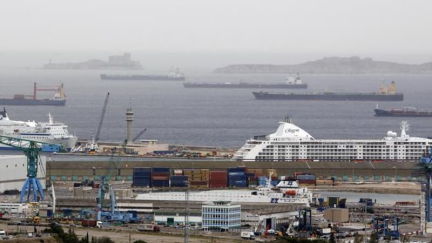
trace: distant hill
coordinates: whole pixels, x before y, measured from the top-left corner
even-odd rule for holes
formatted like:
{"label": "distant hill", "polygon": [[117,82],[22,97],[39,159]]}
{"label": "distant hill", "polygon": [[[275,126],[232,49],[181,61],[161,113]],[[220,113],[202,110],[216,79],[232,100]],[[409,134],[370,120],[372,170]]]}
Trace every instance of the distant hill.
{"label": "distant hill", "polygon": [[391,62],[379,61],[375,61],[370,58],[361,59],[360,57],[354,56],[352,57],[328,57],[321,59],[300,64],[290,65],[251,64],[245,64],[231,65],[214,70],[215,73],[224,73],[228,74],[243,73],[301,73],[334,74],[360,74],[383,73],[432,73],[432,62],[421,64],[403,64]]}

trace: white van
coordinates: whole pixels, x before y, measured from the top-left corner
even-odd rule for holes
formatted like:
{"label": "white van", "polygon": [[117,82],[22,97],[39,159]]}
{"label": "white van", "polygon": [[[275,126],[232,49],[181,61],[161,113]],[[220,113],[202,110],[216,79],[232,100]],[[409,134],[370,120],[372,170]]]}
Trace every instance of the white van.
{"label": "white van", "polygon": [[255,235],[254,232],[250,231],[242,231],[241,234],[241,238],[246,239],[251,239],[251,240],[255,239]]}
{"label": "white van", "polygon": [[6,238],[6,231],[5,231],[1,229],[0,230],[0,239],[2,239]]}

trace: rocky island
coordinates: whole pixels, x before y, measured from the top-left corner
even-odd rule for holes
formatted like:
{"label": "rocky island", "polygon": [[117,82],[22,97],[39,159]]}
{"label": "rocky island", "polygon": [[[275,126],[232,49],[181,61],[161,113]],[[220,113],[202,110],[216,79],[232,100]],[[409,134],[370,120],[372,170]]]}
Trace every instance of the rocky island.
{"label": "rocky island", "polygon": [[236,74],[257,73],[279,73],[326,74],[363,74],[386,73],[410,73],[415,74],[428,73],[432,73],[432,62],[420,64],[404,64],[392,62],[380,61],[375,61],[370,58],[362,58],[355,56],[351,57],[328,57],[314,61],[310,61],[305,63],[290,65],[253,64],[243,64],[231,65],[214,70],[215,73]]}

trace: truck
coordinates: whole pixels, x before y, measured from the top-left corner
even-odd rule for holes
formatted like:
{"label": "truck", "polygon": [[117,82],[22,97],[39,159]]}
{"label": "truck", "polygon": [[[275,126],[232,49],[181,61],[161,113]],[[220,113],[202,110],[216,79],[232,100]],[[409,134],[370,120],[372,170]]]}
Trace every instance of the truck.
{"label": "truck", "polygon": [[242,231],[241,234],[241,238],[245,239],[249,239],[253,240],[255,239],[255,235],[253,231]]}
{"label": "truck", "polygon": [[137,229],[139,230],[137,231],[143,231],[156,232],[160,232],[160,227],[158,225],[148,224],[141,224],[143,225],[138,225]]}

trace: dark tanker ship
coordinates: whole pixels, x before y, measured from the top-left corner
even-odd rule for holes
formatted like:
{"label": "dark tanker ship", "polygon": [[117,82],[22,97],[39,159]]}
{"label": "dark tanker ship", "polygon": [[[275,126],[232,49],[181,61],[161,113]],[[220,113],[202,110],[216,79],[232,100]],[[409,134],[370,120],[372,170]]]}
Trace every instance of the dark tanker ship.
{"label": "dark tanker ship", "polygon": [[375,110],[374,108],[375,116],[398,117],[432,117],[432,111],[424,110],[420,110],[413,107],[405,107],[401,109],[387,109],[389,110],[383,109],[379,109],[378,106]]}
{"label": "dark tanker ship", "polygon": [[260,88],[266,89],[264,88],[271,89],[307,89],[308,85],[302,82],[299,76],[295,78],[291,77],[287,78],[286,82],[282,83],[261,83],[249,82],[241,81],[237,83],[196,83],[188,82],[182,84],[186,88],[255,88],[262,89]]}
{"label": "dark tanker ship", "polygon": [[283,93],[257,92],[252,92],[256,99],[261,100],[303,100],[326,101],[403,101],[404,97],[402,93],[396,93],[395,81],[393,81],[388,89],[385,85],[381,86],[378,92],[362,93],[338,92],[329,92],[307,93]]}

